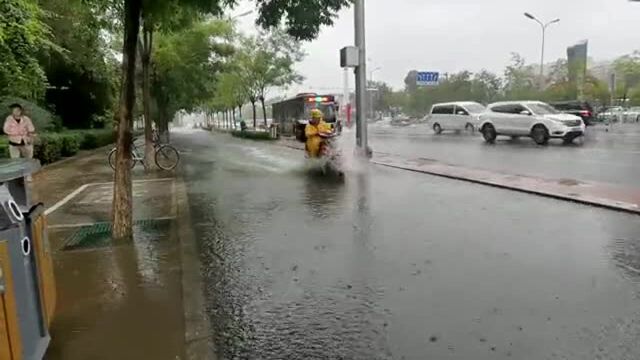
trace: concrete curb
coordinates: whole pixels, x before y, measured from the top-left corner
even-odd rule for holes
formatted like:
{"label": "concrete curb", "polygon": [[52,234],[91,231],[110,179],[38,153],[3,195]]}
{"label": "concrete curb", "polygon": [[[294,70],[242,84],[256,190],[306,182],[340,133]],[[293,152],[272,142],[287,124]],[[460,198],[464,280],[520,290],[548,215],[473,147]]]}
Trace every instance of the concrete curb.
{"label": "concrete curb", "polygon": [[217,359],[214,344],[212,340],[208,317],[206,313],[201,272],[201,266],[195,238],[191,225],[191,220],[186,185],[182,179],[176,179],[175,187],[177,222],[178,237],[180,242],[180,253],[182,268],[182,293],[185,327],[185,354],[187,360]]}
{"label": "concrete curb", "polygon": [[566,201],[617,211],[638,215],[640,215],[640,208],[633,208],[618,204],[614,201],[606,199],[588,198],[568,195],[515,186],[511,186],[494,182],[487,180],[473,178],[464,176],[460,176],[422,169],[413,168],[408,166],[393,164],[372,160],[372,163],[381,166],[431,175],[456,180],[508,190],[546,197]]}
{"label": "concrete curb", "polygon": [[[568,201],[580,204],[602,208],[610,210],[628,213],[636,215],[640,215],[640,207],[634,206],[635,204],[627,203],[610,199],[587,196],[564,194],[560,192],[547,191],[519,186],[504,184],[497,181],[492,181],[481,177],[475,178],[469,176],[457,175],[443,172],[435,171],[398,164],[391,162],[387,162],[376,160],[374,152],[374,157],[370,163],[380,166],[421,173],[461,181],[507,190],[515,191],[564,201]],[[281,142],[277,145],[298,150],[304,150],[293,145]],[[380,155],[389,155],[391,154],[377,153]]]}

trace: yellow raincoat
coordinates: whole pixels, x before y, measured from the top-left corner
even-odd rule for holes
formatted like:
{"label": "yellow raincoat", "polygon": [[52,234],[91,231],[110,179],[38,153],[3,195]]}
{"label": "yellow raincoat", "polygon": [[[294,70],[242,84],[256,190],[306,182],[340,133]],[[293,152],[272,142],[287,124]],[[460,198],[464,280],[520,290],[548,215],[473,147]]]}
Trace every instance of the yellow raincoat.
{"label": "yellow raincoat", "polygon": [[308,154],[310,158],[315,158],[319,156],[320,148],[323,139],[321,138],[320,133],[331,133],[332,129],[330,124],[328,124],[321,119],[317,126],[310,123],[306,125],[305,129],[306,143],[306,149]]}

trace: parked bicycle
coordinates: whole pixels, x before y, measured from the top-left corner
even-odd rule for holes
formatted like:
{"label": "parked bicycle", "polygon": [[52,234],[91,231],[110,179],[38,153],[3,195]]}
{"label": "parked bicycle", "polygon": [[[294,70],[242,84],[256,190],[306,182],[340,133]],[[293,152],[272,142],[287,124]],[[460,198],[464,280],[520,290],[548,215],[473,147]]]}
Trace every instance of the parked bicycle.
{"label": "parked bicycle", "polygon": [[[154,141],[154,159],[155,163],[160,169],[168,171],[173,170],[178,165],[180,158],[179,153],[173,146],[166,144],[160,144],[158,141]],[[137,146],[133,140],[132,145],[132,151],[131,168],[134,168],[138,162],[144,165],[147,160],[145,157],[144,146]],[[109,165],[115,170],[117,148],[113,148],[110,152],[108,156]]]}

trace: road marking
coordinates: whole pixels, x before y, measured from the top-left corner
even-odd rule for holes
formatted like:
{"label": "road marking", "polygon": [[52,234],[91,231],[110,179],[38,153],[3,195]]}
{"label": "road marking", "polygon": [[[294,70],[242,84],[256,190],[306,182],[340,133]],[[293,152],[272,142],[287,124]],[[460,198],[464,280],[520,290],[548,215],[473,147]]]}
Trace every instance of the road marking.
{"label": "road marking", "polygon": [[45,210],[44,214],[48,216],[48,215],[52,213],[83,191],[89,186],[98,184],[99,183],[95,183],[93,184],[86,184],[81,186],[51,207]]}
{"label": "road marking", "polygon": [[[45,210],[44,214],[48,216],[52,213],[57,210],[90,186],[95,186],[112,185],[114,182],[99,182],[97,183],[90,183],[82,185],[74,191],[58,202],[52,206]],[[158,179],[152,179],[134,180],[133,183],[163,182],[169,181],[173,181],[173,178],[162,178]]]}

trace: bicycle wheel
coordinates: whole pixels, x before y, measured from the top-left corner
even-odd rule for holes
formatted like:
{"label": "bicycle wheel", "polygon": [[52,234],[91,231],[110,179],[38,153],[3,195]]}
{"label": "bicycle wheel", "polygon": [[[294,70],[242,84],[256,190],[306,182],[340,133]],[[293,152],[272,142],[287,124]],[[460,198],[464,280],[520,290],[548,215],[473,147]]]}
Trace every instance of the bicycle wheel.
{"label": "bicycle wheel", "polygon": [[[113,170],[115,170],[116,166],[115,167],[116,161],[116,155],[117,151],[114,147],[114,149],[112,149],[108,156],[109,165],[110,165]],[[136,161],[134,160],[130,160],[130,167],[133,168],[135,167],[136,163]]]}
{"label": "bicycle wheel", "polygon": [[169,145],[161,145],[156,149],[155,156],[155,161],[157,166],[161,169],[169,171],[174,169],[178,165],[180,158],[178,151],[173,147]]}

